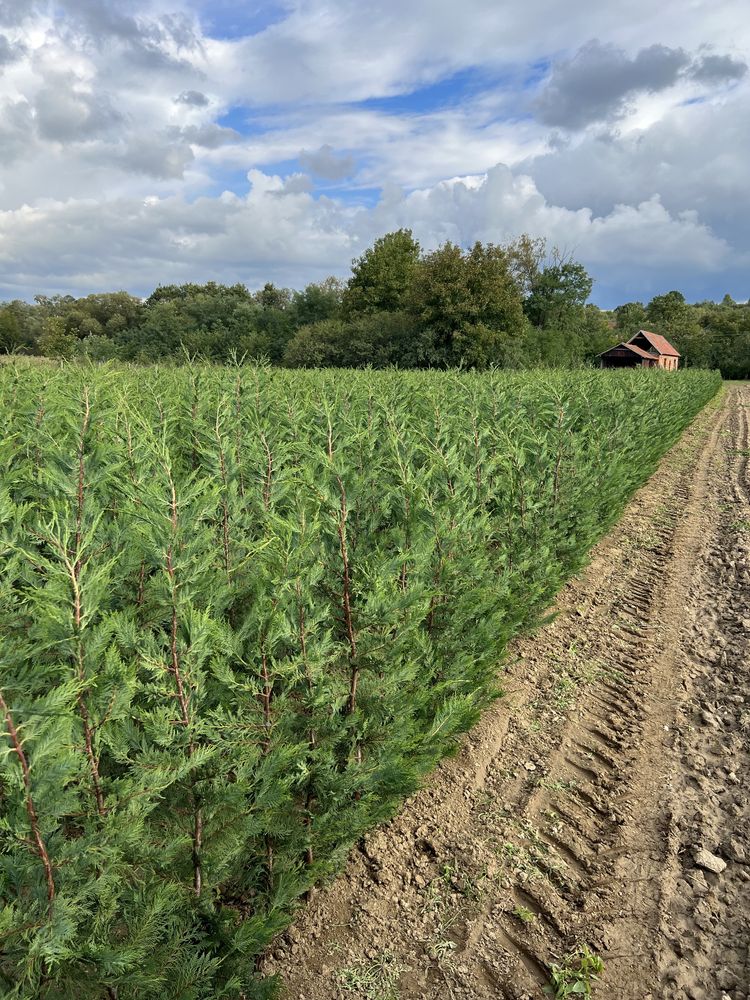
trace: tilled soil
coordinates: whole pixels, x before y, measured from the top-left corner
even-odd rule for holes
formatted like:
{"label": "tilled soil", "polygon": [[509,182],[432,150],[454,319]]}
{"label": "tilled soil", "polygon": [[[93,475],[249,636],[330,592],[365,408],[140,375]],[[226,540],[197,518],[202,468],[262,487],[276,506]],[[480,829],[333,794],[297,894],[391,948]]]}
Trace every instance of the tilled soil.
{"label": "tilled soil", "polygon": [[541,999],[554,967],[584,946],[604,960],[604,969],[592,992],[604,1000],[750,1000],[750,474],[750,386],[732,385],[704,411],[633,500],[619,524],[594,550],[590,566],[559,595],[556,618],[535,635],[515,644],[505,672],[505,694],[466,737],[456,757],[443,763],[392,822],[374,832],[353,852],[344,874],[313,897],[264,961],[263,971],[282,975],[284,1000],[395,1000],[480,998]]}

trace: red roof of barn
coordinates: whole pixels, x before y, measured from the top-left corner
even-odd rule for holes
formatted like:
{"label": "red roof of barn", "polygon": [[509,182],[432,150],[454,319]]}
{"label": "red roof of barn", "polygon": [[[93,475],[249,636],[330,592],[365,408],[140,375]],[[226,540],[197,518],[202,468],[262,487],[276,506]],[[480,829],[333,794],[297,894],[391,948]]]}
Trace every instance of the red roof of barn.
{"label": "red roof of barn", "polygon": [[657,352],[661,355],[680,357],[679,352],[662,336],[646,330],[639,330],[637,334],[630,340],[632,341],[636,337],[642,335],[648,340]]}

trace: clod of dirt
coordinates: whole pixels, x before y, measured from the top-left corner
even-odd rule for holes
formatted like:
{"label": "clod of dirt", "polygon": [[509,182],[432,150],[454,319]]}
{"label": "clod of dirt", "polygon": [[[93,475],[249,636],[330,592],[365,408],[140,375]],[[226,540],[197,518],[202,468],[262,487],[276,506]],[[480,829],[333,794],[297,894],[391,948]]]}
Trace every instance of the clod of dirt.
{"label": "clod of dirt", "polygon": [[740,863],[746,863],[747,859],[747,855],[744,846],[736,839],[733,838],[728,841],[726,853],[730,860]]}
{"label": "clod of dirt", "polygon": [[701,868],[720,875],[727,867],[727,863],[717,856],[704,849],[695,852],[694,857],[695,863]]}

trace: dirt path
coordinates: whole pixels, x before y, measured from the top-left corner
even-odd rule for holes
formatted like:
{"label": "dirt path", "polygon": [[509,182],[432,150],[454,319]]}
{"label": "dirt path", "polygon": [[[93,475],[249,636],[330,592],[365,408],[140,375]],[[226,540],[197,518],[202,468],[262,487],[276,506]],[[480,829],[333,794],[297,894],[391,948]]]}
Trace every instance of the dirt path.
{"label": "dirt path", "polygon": [[701,415],[630,505],[622,521],[595,550],[590,567],[560,593],[555,621],[511,650],[503,697],[466,738],[458,755],[442,765],[392,822],[374,833],[354,851],[343,876],[315,896],[265,962],[265,971],[283,975],[285,1000],[492,998],[527,1000],[541,998],[552,968],[585,942],[606,964],[593,996],[610,1000],[750,1000],[750,476],[750,386],[733,385]]}

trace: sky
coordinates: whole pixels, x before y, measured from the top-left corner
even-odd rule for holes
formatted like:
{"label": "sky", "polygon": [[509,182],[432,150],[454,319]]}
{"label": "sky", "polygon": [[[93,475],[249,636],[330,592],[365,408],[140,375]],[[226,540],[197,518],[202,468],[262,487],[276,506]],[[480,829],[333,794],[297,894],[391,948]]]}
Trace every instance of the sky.
{"label": "sky", "polygon": [[618,4],[592,0],[381,0],[375,5],[351,0],[247,0],[0,0],[0,299],[124,289],[145,296],[158,284],[212,280],[257,288],[267,281],[297,289],[332,274],[346,277],[353,260],[381,234],[408,226],[427,251],[449,240],[466,247],[477,241],[501,243],[528,232],[582,262],[595,280],[592,299],[604,308],[680,288],[689,300],[750,296],[750,22],[746,0],[629,0]]}

